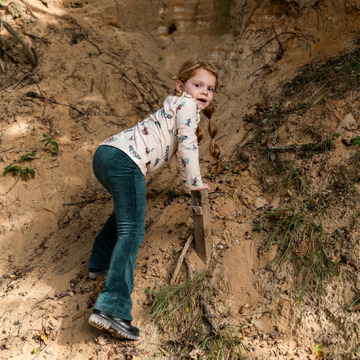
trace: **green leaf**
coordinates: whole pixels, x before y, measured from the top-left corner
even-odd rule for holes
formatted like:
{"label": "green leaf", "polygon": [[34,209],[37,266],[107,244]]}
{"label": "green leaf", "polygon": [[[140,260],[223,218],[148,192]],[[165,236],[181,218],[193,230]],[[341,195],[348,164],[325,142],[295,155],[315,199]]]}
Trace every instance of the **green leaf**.
{"label": "green leaf", "polygon": [[59,146],[57,142],[53,141],[51,143],[53,146],[55,151],[58,152],[59,150]]}
{"label": "green leaf", "polygon": [[23,162],[25,160],[31,160],[31,156],[32,157],[36,156],[36,153],[28,153],[26,154],[21,156],[20,161],[21,162]]}
{"label": "green leaf", "polygon": [[15,163],[13,163],[11,164],[4,169],[3,176],[4,176],[10,172],[15,172],[13,173],[17,174],[21,172],[21,167],[16,165],[14,166],[13,164]]}
{"label": "green leaf", "polygon": [[41,351],[40,347],[38,347],[33,350],[33,354],[37,354],[41,352]]}
{"label": "green leaf", "polygon": [[30,175],[33,178],[35,178],[35,170],[31,168],[27,167],[24,170],[23,168],[23,173],[26,178],[29,179],[30,179]]}

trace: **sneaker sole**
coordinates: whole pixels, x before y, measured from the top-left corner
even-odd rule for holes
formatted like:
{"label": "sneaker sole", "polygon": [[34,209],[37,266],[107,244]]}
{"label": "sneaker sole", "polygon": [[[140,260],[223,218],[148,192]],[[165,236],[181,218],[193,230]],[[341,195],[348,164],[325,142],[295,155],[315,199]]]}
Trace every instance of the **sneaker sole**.
{"label": "sneaker sole", "polygon": [[106,269],[105,271],[95,272],[89,272],[88,275],[90,279],[95,280],[101,276],[104,278],[106,277],[108,271]]}
{"label": "sneaker sole", "polygon": [[133,336],[120,331],[112,326],[111,322],[96,314],[91,314],[90,319],[89,317],[88,323],[96,328],[101,330],[105,330],[109,332],[115,337],[121,339],[136,340],[140,340],[142,336],[136,337],[138,336]]}

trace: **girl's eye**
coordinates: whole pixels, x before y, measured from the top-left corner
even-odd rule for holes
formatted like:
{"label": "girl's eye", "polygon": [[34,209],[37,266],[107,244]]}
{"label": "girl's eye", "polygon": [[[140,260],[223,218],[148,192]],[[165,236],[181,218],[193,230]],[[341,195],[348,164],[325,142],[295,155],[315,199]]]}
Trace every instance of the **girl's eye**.
{"label": "girl's eye", "polygon": [[196,87],[200,87],[200,84],[195,84]]}
{"label": "girl's eye", "polygon": [[213,92],[214,90],[215,89],[211,87],[207,89],[209,90],[207,91]]}

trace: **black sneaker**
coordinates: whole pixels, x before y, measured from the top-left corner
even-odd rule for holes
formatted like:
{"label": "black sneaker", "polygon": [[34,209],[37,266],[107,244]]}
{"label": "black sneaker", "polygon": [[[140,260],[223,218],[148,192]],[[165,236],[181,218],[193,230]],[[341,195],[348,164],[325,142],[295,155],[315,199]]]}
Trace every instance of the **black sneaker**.
{"label": "black sneaker", "polygon": [[97,269],[90,269],[89,267],[89,275],[88,273],[89,278],[94,279],[96,279],[101,275],[104,279],[108,271],[108,269],[99,270]]}
{"label": "black sneaker", "polygon": [[108,331],[115,337],[122,339],[136,340],[140,340],[141,338],[140,330],[136,327],[131,325],[130,321],[114,317],[103,312],[98,310],[93,310],[93,312],[88,320],[89,324],[99,329],[104,329]]}

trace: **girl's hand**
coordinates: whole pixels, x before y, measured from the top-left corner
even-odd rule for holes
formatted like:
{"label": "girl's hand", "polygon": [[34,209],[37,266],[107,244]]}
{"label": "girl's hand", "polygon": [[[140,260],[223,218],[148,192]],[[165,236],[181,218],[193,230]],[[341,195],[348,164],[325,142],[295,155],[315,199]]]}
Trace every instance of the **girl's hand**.
{"label": "girl's hand", "polygon": [[203,186],[195,190],[196,191],[205,190],[205,189],[209,191],[210,192],[211,190],[210,185],[207,183],[203,183]]}

